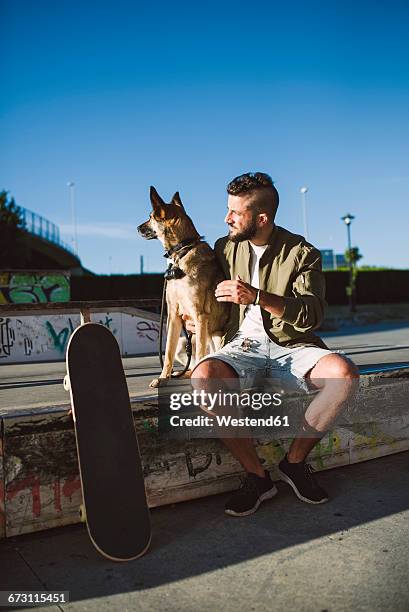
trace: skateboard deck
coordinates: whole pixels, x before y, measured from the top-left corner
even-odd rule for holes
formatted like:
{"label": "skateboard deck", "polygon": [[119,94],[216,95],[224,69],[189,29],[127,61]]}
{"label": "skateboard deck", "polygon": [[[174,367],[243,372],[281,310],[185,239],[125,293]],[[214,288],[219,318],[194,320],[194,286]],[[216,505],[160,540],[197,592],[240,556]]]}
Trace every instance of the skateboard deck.
{"label": "skateboard deck", "polygon": [[85,323],[74,331],[68,343],[66,361],[68,374],[64,381],[65,388],[70,390],[83,499],[82,518],[86,523],[91,541],[102,555],[116,561],[127,561],[142,556],[149,546],[151,537],[150,514],[147,504],[141,460],[132,414],[127,386],[118,344],[112,333],[101,324]]}

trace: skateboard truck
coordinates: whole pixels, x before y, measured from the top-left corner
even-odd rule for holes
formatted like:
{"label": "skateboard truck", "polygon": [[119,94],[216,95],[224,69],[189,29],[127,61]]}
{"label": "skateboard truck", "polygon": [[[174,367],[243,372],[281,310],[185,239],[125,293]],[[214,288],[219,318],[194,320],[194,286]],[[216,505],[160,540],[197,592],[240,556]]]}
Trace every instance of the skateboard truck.
{"label": "skateboard truck", "polygon": [[91,312],[90,308],[86,307],[82,307],[80,310],[80,321],[81,325],[91,322]]}

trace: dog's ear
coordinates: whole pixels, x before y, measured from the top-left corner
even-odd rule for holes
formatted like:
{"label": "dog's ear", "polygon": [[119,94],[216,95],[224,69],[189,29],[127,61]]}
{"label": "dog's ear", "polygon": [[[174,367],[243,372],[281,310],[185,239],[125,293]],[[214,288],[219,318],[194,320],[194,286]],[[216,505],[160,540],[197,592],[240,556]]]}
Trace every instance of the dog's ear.
{"label": "dog's ear", "polygon": [[171,202],[177,206],[178,206],[184,210],[184,206],[183,205],[178,191],[173,196]]}
{"label": "dog's ear", "polygon": [[156,214],[160,215],[160,211],[166,206],[166,204],[159,195],[155,188],[152,185],[150,188],[150,198],[153,209]]}

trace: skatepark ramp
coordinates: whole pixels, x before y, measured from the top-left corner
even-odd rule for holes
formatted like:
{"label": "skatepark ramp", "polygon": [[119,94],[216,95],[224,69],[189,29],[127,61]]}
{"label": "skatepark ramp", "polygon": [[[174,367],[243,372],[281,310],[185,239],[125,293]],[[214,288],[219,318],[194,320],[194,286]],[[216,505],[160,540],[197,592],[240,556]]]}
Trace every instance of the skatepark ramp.
{"label": "skatepark ramp", "polygon": [[159,313],[146,311],[147,307],[154,311],[160,308],[160,300],[141,299],[137,300],[77,302],[0,305],[0,364],[23,363],[31,363],[49,361],[63,361],[70,335],[80,323],[80,311],[89,312],[93,321],[105,325],[116,337],[123,357],[130,355],[157,354],[159,334]]}

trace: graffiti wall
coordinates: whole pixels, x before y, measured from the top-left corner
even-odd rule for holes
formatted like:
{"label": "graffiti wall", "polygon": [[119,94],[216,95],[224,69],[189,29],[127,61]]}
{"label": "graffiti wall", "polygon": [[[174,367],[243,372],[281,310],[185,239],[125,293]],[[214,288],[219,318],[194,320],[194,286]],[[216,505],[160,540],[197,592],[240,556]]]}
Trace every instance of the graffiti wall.
{"label": "graffiti wall", "polygon": [[[11,317],[0,317],[0,364],[7,363],[38,362],[43,361],[64,360],[69,337],[73,331],[80,323],[79,314],[48,315]],[[114,335],[118,342],[122,356],[146,354],[155,354],[158,350],[159,328],[159,316],[155,314],[136,309],[135,314],[116,313],[94,313],[90,316],[92,321],[105,325]]]}
{"label": "graffiti wall", "polygon": [[68,302],[70,299],[70,273],[66,271],[0,271],[0,304],[27,303]]}

